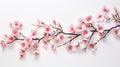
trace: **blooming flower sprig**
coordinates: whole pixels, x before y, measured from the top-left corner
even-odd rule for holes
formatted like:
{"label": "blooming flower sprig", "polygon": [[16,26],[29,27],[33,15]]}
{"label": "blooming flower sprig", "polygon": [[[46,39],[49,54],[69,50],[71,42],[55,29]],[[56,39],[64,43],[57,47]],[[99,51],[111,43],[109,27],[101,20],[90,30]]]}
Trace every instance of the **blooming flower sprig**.
{"label": "blooming flower sprig", "polygon": [[[20,58],[24,58],[27,51],[28,52],[29,52],[36,56],[39,56],[40,54],[40,50],[38,49],[42,48],[40,46],[44,47],[45,48],[49,48],[51,51],[56,52],[58,48],[64,46],[67,51],[69,52],[73,52],[77,50],[84,51],[88,50],[92,50],[92,51],[96,49],[97,45],[97,43],[106,37],[111,32],[116,36],[120,36],[120,16],[118,11],[116,7],[113,10],[113,12],[108,9],[107,7],[103,7],[102,11],[93,19],[93,16],[91,15],[89,15],[84,18],[80,18],[79,21],[78,25],[70,25],[70,27],[68,29],[69,32],[64,31],[64,30],[60,23],[59,23],[55,20],[50,24],[46,24],[45,22],[38,20],[38,22],[32,25],[36,28],[32,30],[31,31],[30,36],[25,36],[21,31],[23,28],[23,24],[21,22],[17,21],[10,23],[10,26],[11,30],[10,34],[5,34],[3,39],[0,42],[0,43],[2,47],[3,48],[7,47],[12,44],[19,41],[20,43],[19,42],[20,49],[19,54]],[[104,24],[102,23],[113,23],[114,25],[112,27],[106,28]],[[98,40],[94,41],[92,40],[95,35],[98,34],[99,38]],[[43,29],[42,33],[40,33],[38,32],[42,29]]]}

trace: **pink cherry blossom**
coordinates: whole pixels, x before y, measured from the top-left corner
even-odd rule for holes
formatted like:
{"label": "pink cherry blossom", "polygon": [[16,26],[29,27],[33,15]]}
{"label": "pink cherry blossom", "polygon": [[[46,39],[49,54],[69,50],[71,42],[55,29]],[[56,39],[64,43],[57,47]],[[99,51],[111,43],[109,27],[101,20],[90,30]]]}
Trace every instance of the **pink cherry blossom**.
{"label": "pink cherry blossom", "polygon": [[25,40],[26,43],[31,43],[32,42],[32,38],[28,37],[26,37]]}
{"label": "pink cherry blossom", "polygon": [[84,19],[88,22],[90,22],[92,20],[92,16],[90,15],[88,16]]}
{"label": "pink cherry blossom", "polygon": [[90,23],[86,23],[86,28],[90,28],[91,26],[91,24]]}
{"label": "pink cherry blossom", "polygon": [[73,48],[72,44],[68,44],[66,48],[68,51],[72,51],[73,49]]}
{"label": "pink cherry blossom", "polygon": [[37,43],[34,43],[33,46],[33,48],[37,49],[39,46]]}
{"label": "pink cherry blossom", "polygon": [[98,31],[102,32],[104,28],[103,26],[99,24],[98,27]]}
{"label": "pink cherry blossom", "polygon": [[51,30],[50,26],[48,26],[44,29],[48,32]]}
{"label": "pink cherry blossom", "polygon": [[37,35],[37,30],[32,30],[31,33],[32,37],[38,36]]}
{"label": "pink cherry blossom", "polygon": [[89,49],[95,49],[95,45],[96,44],[93,43],[89,44]]}
{"label": "pink cherry blossom", "polygon": [[102,11],[106,13],[110,11],[109,10],[105,5],[102,10]]}
{"label": "pink cherry blossom", "polygon": [[43,41],[42,39],[43,44],[46,45],[48,44],[48,41],[44,39]]}
{"label": "pink cherry blossom", "polygon": [[86,29],[84,29],[82,33],[84,34],[82,35],[87,35],[88,34],[88,30]]}
{"label": "pink cherry blossom", "polygon": [[82,24],[79,24],[76,29],[78,30],[82,30],[83,29]]}
{"label": "pink cherry blossom", "polygon": [[13,29],[12,32],[13,35],[16,36],[19,34],[18,30],[17,29]]}
{"label": "pink cherry blossom", "polygon": [[64,35],[62,34],[59,35],[60,40],[64,40]]}
{"label": "pink cherry blossom", "polygon": [[56,49],[55,45],[52,44],[51,46],[51,50],[54,51],[56,51]]}
{"label": "pink cherry blossom", "polygon": [[6,46],[6,44],[4,40],[1,40],[0,44],[4,47]]}
{"label": "pink cherry blossom", "polygon": [[34,56],[39,56],[40,54],[41,53],[37,50],[33,52]]}
{"label": "pink cherry blossom", "polygon": [[80,47],[80,42],[78,42],[74,47],[77,49],[81,48]]}
{"label": "pink cherry blossom", "polygon": [[21,45],[22,48],[25,48],[26,44],[25,42],[22,42]]}
{"label": "pink cherry blossom", "polygon": [[114,29],[114,34],[117,35],[119,34],[119,29]]}
{"label": "pink cherry blossom", "polygon": [[74,32],[75,30],[74,26],[72,25],[70,25],[70,32]]}
{"label": "pink cherry blossom", "polygon": [[15,40],[14,36],[9,36],[8,39],[10,42],[14,41]]}

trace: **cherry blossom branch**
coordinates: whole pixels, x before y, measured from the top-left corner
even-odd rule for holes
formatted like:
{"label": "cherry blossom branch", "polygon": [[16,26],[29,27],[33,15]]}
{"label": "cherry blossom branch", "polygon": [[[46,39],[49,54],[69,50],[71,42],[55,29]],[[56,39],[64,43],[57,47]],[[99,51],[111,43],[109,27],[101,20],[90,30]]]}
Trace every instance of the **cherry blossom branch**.
{"label": "cherry blossom branch", "polygon": [[[99,12],[103,14],[98,14],[96,20],[91,19],[94,18],[90,15],[85,18],[80,18],[78,26],[70,25],[69,32],[64,31],[64,30],[60,23],[59,23],[55,20],[54,19],[52,24],[46,24],[45,22],[38,20],[39,21],[35,24],[32,25],[37,29],[32,30],[30,34],[30,36],[25,36],[21,31],[23,27],[23,25],[18,21],[13,22],[15,23],[10,23],[10,27],[12,31],[11,32],[10,34],[5,34],[3,39],[0,42],[3,48],[10,46],[8,45],[14,43],[18,41],[20,41],[20,58],[23,58],[28,50],[31,54],[31,52],[36,56],[38,56],[40,54],[39,51],[39,46],[48,47],[53,51],[55,52],[57,48],[64,46],[66,46],[66,49],[71,52],[72,52],[79,49],[82,50],[91,50],[96,48],[98,42],[99,42],[103,39],[104,39],[112,30],[115,36],[119,36],[120,34],[120,29],[119,31],[120,25],[120,15],[117,9],[118,8],[114,8],[114,14],[111,14],[109,9],[105,7],[103,7],[102,12]],[[115,25],[109,28],[105,29],[103,24],[101,23],[108,23],[106,22],[112,23],[116,24]],[[99,39],[95,42],[92,41],[92,40],[95,35],[96,34],[100,35],[99,36]],[[76,43],[78,44],[71,43],[77,38],[80,40]],[[38,35],[38,31],[41,29],[45,30],[40,34],[42,35]],[[96,23],[97,23],[97,26],[93,24]],[[42,43],[42,45],[39,44]],[[110,17],[109,14],[111,15]],[[61,43],[63,44],[60,44]],[[85,47],[82,47],[83,46]]]}

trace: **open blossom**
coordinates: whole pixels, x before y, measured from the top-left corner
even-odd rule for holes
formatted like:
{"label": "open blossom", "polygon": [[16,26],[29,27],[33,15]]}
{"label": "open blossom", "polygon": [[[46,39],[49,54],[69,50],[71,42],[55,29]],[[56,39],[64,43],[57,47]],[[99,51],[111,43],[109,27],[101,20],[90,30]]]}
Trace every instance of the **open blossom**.
{"label": "open blossom", "polygon": [[28,37],[26,37],[25,40],[26,43],[31,43],[32,42],[32,38]]}
{"label": "open blossom", "polygon": [[48,32],[51,30],[50,26],[48,26],[44,29]]}
{"label": "open blossom", "polygon": [[92,16],[90,15],[88,16],[84,19],[88,22],[90,22],[92,20]]}
{"label": "open blossom", "polygon": [[119,33],[119,29],[115,29],[113,30],[115,35],[118,35]]}
{"label": "open blossom", "polygon": [[19,32],[17,29],[13,29],[12,32],[12,33],[14,36],[18,36]]}
{"label": "open blossom", "polygon": [[26,43],[24,42],[22,42],[21,45],[22,48],[25,48],[26,47]]}
{"label": "open blossom", "polygon": [[78,30],[82,30],[83,29],[82,24],[79,24],[76,29]]}
{"label": "open blossom", "polygon": [[64,40],[64,35],[62,34],[59,35],[60,40]]}
{"label": "open blossom", "polygon": [[104,28],[102,25],[98,24],[98,30],[99,32],[103,32]]}
{"label": "open blossom", "polygon": [[24,26],[18,21],[13,22],[15,23],[10,23],[10,27],[17,29],[20,29]]}
{"label": "open blossom", "polygon": [[108,8],[104,6],[102,10],[102,11],[106,13],[110,11],[109,10]]}
{"label": "open blossom", "polygon": [[66,48],[67,50],[71,52],[72,50],[73,52],[73,48],[72,44],[68,44]]}
{"label": "open blossom", "polygon": [[90,32],[86,29],[84,29],[82,33],[84,35],[86,35]]}
{"label": "open blossom", "polygon": [[31,33],[32,37],[36,37],[37,35],[37,30],[32,30]]}
{"label": "open blossom", "polygon": [[34,43],[33,46],[34,49],[37,49],[39,47],[38,43]]}

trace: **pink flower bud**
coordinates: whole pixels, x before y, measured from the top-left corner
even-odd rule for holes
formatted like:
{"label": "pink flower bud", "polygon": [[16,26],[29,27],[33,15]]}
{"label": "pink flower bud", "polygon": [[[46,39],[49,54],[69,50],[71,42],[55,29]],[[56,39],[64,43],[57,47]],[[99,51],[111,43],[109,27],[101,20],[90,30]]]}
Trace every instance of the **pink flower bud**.
{"label": "pink flower bud", "polygon": [[89,46],[89,49],[94,49],[95,48],[95,44],[93,43],[92,42]]}
{"label": "pink flower bud", "polygon": [[46,45],[48,44],[47,40],[42,40],[43,44]]}
{"label": "pink flower bud", "polygon": [[3,47],[7,46],[6,45],[5,41],[1,40],[1,42],[0,42]]}
{"label": "pink flower bud", "polygon": [[81,48],[80,47],[80,43],[78,41],[77,45],[73,46],[77,49]]}
{"label": "pink flower bud", "polygon": [[39,56],[39,54],[40,54],[38,50],[37,50],[35,51],[34,52],[34,56]]}
{"label": "pink flower bud", "polygon": [[102,17],[102,15],[100,13],[97,17],[97,19],[103,18]]}
{"label": "pink flower bud", "polygon": [[51,49],[52,51],[56,51],[56,49],[55,45],[51,45]]}
{"label": "pink flower bud", "polygon": [[84,38],[82,40],[83,43],[87,43],[88,41],[88,39]]}
{"label": "pink flower bud", "polygon": [[50,27],[51,26],[48,26],[44,29],[48,32],[51,30]]}
{"label": "pink flower bud", "polygon": [[70,32],[74,32],[75,30],[74,26],[72,25],[70,25]]}

